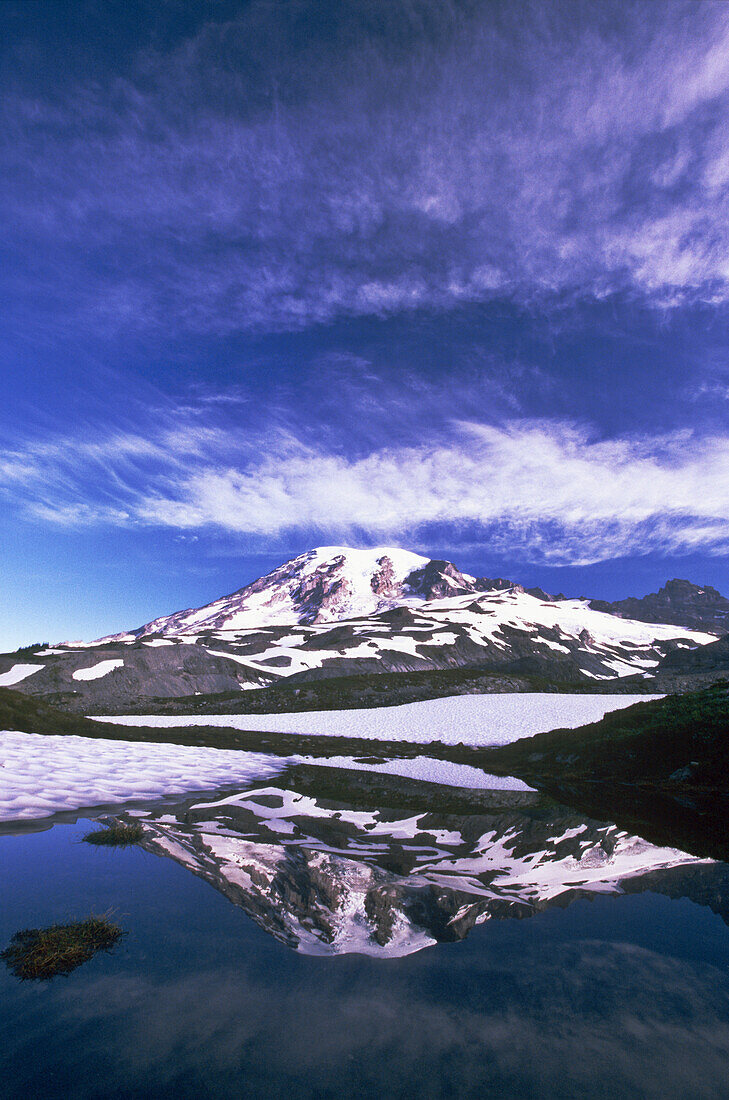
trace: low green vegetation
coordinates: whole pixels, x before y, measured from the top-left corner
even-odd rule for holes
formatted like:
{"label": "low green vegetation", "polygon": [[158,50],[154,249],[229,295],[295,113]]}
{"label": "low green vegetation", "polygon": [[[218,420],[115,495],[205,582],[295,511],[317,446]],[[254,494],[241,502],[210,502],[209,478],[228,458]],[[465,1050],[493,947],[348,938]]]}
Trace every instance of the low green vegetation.
{"label": "low green vegetation", "polygon": [[91,832],[82,837],[85,842],[96,845],[118,847],[125,847],[135,845],[142,840],[144,833],[142,826],[137,823],[116,823]]}
{"label": "low green vegetation", "polygon": [[725,790],[729,788],[729,684],[725,681],[710,688],[638,704],[607,714],[602,720],[574,729],[562,729],[536,735],[488,752],[484,764],[522,776],[604,780],[613,779],[630,782],[688,784]]}
{"label": "low green vegetation", "polygon": [[109,951],[124,933],[121,928],[104,917],[92,916],[85,920],[64,924],[56,924],[44,929],[25,929],[14,934],[8,947],[0,955],[15,976],[23,980],[34,979],[46,980],[58,975],[68,974],[102,950]]}
{"label": "low green vegetation", "polygon": [[115,731],[119,737],[119,727],[94,722],[77,714],[71,714],[58,707],[49,705],[35,697],[7,687],[0,687],[0,729],[47,734],[70,734],[92,736],[112,736]]}

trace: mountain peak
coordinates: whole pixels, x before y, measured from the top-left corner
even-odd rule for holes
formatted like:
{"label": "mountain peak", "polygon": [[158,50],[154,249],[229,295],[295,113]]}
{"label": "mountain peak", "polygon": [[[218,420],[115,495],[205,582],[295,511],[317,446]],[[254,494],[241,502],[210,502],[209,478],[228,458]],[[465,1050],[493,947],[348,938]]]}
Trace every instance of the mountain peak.
{"label": "mountain peak", "polygon": [[[140,638],[151,634],[196,635],[222,630],[254,631],[263,627],[307,625],[365,618],[399,608],[416,608],[429,601],[448,600],[476,593],[499,593],[524,594],[526,589],[503,578],[492,579],[464,574],[449,560],[429,558],[400,547],[384,546],[361,548],[337,545],[323,545],[307,550],[234,592],[200,608],[189,609],[155,619],[127,636]],[[631,597],[616,602],[586,601],[591,609],[640,622],[673,625],[721,635],[729,630],[729,601],[710,586],[701,587],[681,578],[672,578],[657,592],[640,598]],[[530,597],[550,604],[565,597],[554,597],[538,587],[527,590]]]}
{"label": "mountain peak", "polygon": [[348,563],[350,567],[364,570],[373,569],[385,557],[399,570],[405,569],[411,571],[428,563],[430,559],[411,551],[396,547],[383,546],[364,549],[345,546],[331,546],[327,545],[313,548],[284,563],[280,568],[295,567],[301,561],[315,568],[335,564]]}
{"label": "mountain peak", "polygon": [[451,595],[475,590],[475,581],[459,573],[450,562],[434,562],[423,556],[401,548],[383,546],[366,549],[326,545],[308,550],[240,589],[201,608],[187,610],[154,620],[133,633],[138,637],[154,633],[192,634],[212,630],[253,628],[273,625],[308,624],[366,616],[400,606],[422,602],[442,594]]}
{"label": "mountain peak", "polygon": [[642,597],[630,597],[610,603],[605,601],[591,601],[591,607],[624,617],[644,622],[678,625],[724,635],[729,629],[729,601],[710,585],[701,586],[682,578],[674,578],[667,581],[658,591]]}
{"label": "mountain peak", "polygon": [[675,594],[679,593],[684,594],[689,594],[695,597],[705,595],[711,600],[717,597],[722,598],[718,590],[709,585],[700,586],[686,579],[678,578],[674,578],[667,581],[663,587],[659,589],[658,594],[666,593]]}

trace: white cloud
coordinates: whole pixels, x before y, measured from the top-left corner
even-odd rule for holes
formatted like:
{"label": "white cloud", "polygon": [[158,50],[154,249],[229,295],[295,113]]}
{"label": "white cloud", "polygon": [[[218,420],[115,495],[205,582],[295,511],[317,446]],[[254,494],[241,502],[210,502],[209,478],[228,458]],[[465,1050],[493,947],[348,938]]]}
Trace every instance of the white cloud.
{"label": "white cloud", "polygon": [[[116,436],[78,446],[70,440],[56,440],[40,454],[15,452],[22,478],[16,477],[12,459],[0,473],[0,486],[7,497],[40,521],[79,526],[94,524],[165,526],[184,532],[220,531],[249,540],[282,540],[294,532],[318,540],[394,540],[422,545],[434,528],[505,553],[558,562],[587,562],[627,553],[727,552],[729,544],[729,435],[698,436],[688,431],[663,436],[602,439],[569,422],[514,420],[495,425],[461,420],[432,444],[377,448],[355,457],[305,444],[289,434],[262,438],[219,429],[210,434],[215,446],[197,450],[184,423],[175,433],[168,424],[143,447],[139,438]],[[154,456],[129,472],[128,452]]]}
{"label": "white cloud", "polygon": [[251,469],[215,469],[196,472],[178,486],[176,497],[153,496],[139,502],[138,513],[142,520],[192,528],[211,524],[231,531],[278,536],[290,529],[316,529],[340,534],[360,530],[375,538],[413,535],[431,524],[481,528],[484,537],[543,556],[584,560],[629,550],[727,547],[729,532],[729,437],[695,440],[682,434],[662,439],[591,441],[585,432],[568,425],[514,422],[501,427],[462,423],[450,444],[376,451],[357,461],[317,452],[283,458],[271,454]]}

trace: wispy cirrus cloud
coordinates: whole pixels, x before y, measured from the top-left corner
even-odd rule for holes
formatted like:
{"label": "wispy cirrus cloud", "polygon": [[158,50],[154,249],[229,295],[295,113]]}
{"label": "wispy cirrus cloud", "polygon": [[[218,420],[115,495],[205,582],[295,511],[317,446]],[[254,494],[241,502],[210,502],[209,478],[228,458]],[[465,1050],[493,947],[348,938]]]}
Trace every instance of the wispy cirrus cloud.
{"label": "wispy cirrus cloud", "polygon": [[420,0],[410,3],[335,5],[318,21],[314,5],[252,5],[234,21],[204,23],[181,44],[140,52],[129,66],[103,80],[78,78],[52,94],[26,72],[4,101],[0,195],[5,213],[5,242],[16,259],[4,276],[16,319],[45,314],[57,324],[105,332],[186,330],[213,334],[310,326],[346,315],[379,316],[417,309],[443,310],[502,296],[530,304],[557,295],[602,297],[623,290],[663,305],[696,300],[724,303],[729,295],[729,143],[725,123],[729,97],[729,25],[723,3],[488,4]]}
{"label": "wispy cirrus cloud", "polygon": [[60,439],[8,452],[0,469],[0,491],[8,503],[38,521],[65,526],[111,525],[167,528],[186,533],[219,532],[250,547],[273,539],[279,546],[294,537],[310,540],[390,541],[418,545],[463,541],[524,560],[584,564],[627,553],[727,553],[729,542],[729,435],[698,436],[689,431],[660,436],[599,438],[586,427],[563,421],[506,420],[497,425],[465,420],[449,424],[428,444],[374,447],[358,455],[308,442],[290,429],[260,434],[208,426],[184,416],[177,425],[170,419],[148,435],[107,432],[86,440]]}

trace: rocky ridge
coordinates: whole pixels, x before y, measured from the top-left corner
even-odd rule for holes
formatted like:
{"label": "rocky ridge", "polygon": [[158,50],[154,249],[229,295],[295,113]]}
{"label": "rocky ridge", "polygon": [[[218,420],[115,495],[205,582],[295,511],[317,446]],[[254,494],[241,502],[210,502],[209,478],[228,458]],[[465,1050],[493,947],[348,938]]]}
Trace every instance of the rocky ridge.
{"label": "rocky ridge", "polygon": [[724,598],[714,587],[696,585],[687,580],[676,578],[667,582],[658,592],[641,597],[630,597],[612,602],[597,600],[591,601],[590,606],[598,610],[638,621],[679,625],[720,634],[729,633],[729,599]]}

